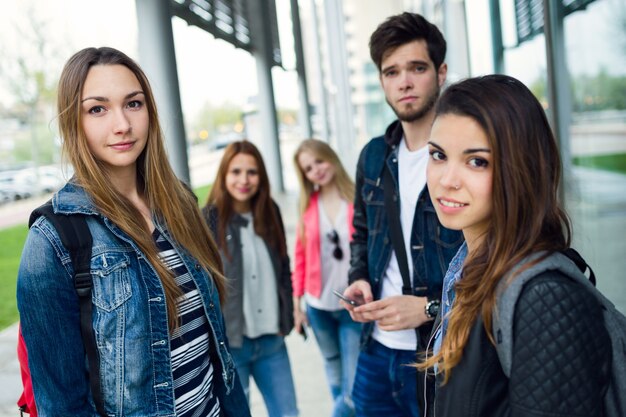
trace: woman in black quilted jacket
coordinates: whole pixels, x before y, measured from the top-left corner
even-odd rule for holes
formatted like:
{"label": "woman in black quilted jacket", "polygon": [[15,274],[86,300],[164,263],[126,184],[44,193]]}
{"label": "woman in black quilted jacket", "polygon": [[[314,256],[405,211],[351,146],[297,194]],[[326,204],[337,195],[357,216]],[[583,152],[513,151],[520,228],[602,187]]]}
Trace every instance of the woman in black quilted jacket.
{"label": "woman in black quilted jacket", "polygon": [[[523,287],[515,304],[507,306],[510,316],[495,308],[499,291],[521,275],[509,272],[538,267],[538,261],[553,260],[556,269],[567,269],[569,260],[558,254],[570,246],[570,222],[558,199],[561,165],[558,148],[542,107],[530,91],[519,80],[503,75],[492,75],[465,80],[449,87],[439,99],[429,145],[428,188],[440,221],[445,227],[463,231],[466,242],[451,263],[444,281],[440,320],[432,339],[432,351],[418,367],[433,368],[437,376],[435,401],[429,404],[426,415],[439,417],[540,416],[604,416],[603,398],[608,386],[611,359],[609,335],[602,324],[602,312],[598,303],[583,286],[557,270],[538,271]],[[491,330],[495,319],[505,328],[512,329],[510,340],[510,364],[500,360],[495,345],[503,343],[502,334]]]}

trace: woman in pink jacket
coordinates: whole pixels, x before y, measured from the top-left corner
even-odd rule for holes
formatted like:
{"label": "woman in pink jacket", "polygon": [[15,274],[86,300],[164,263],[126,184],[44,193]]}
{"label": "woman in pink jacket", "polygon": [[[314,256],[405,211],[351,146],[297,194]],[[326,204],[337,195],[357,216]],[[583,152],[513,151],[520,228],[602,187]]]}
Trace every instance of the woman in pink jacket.
{"label": "woman in pink jacket", "polygon": [[[353,210],[354,184],[343,167],[337,155],[327,143],[310,138],[301,143],[293,157],[301,187],[300,202],[300,221],[298,225],[295,252],[295,266],[292,278],[294,297],[294,316],[296,330],[303,331],[302,326],[310,323],[324,359],[329,386],[334,400],[333,417],[354,416],[351,394],[359,348],[361,325],[352,321],[347,311],[339,305],[339,299],[333,292],[343,293],[348,284],[349,254],[349,242],[354,231],[352,226]],[[306,312],[302,310],[302,297],[306,305]]]}

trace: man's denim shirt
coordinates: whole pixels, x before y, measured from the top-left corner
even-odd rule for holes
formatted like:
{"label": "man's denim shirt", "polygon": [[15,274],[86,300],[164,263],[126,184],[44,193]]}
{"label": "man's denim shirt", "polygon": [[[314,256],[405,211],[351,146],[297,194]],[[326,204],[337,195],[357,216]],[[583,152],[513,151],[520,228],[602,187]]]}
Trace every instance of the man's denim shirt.
{"label": "man's denim shirt", "polygon": [[[371,140],[361,152],[357,166],[356,187],[353,222],[355,230],[351,244],[351,266],[349,274],[349,283],[365,278],[370,284],[374,298],[379,300],[382,287],[382,281],[391,258],[393,248],[390,240],[388,219],[384,201],[383,178],[383,169],[390,169],[395,185],[394,201],[398,202],[398,213],[400,212],[398,192],[398,146],[403,135],[401,123],[397,121],[389,126],[385,135]],[[413,261],[413,293],[417,296],[426,296],[430,299],[440,299],[443,279],[450,261],[463,241],[462,232],[447,229],[440,224],[426,186],[419,195],[412,228],[410,245],[411,253],[406,256]],[[374,322],[364,324],[362,342],[363,346],[367,346],[371,340]],[[430,333],[430,326],[422,326],[424,329],[422,338]]]}
{"label": "man's denim shirt", "polygon": [[[100,359],[100,377],[105,408],[109,416],[175,416],[175,402],[166,305],[162,284],[155,270],[132,240],[107,218],[100,215],[82,188],[69,183],[52,198],[55,213],[85,214],[93,239],[91,270],[93,282],[93,323]],[[23,335],[28,349],[29,364],[39,416],[96,416],[89,387],[88,370],[80,330],[79,302],[73,283],[73,270],[70,257],[53,226],[43,216],[33,223],[26,241],[18,274],[17,297]],[[155,226],[173,244],[198,288],[211,329],[215,375],[213,388],[228,416],[249,416],[249,410],[228,349],[218,293],[211,277],[185,250],[175,244],[167,231],[155,220]]]}

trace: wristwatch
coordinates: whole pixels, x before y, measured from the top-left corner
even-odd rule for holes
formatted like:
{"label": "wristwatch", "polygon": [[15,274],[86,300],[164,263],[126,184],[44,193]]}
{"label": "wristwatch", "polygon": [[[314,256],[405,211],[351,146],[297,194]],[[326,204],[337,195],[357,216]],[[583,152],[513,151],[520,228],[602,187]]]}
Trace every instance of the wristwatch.
{"label": "wristwatch", "polygon": [[432,300],[428,300],[427,304],[425,306],[425,313],[428,318],[433,319],[436,317],[439,312],[440,308],[440,300],[436,299],[430,299]]}

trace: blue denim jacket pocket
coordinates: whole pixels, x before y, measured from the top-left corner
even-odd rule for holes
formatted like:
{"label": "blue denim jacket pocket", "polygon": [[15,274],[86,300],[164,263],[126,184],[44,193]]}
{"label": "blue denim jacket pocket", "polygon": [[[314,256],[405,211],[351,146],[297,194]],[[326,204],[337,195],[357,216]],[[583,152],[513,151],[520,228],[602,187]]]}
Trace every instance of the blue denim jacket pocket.
{"label": "blue denim jacket pocket", "polygon": [[93,282],[93,291],[92,298],[94,305],[108,313],[116,309],[130,298],[132,294],[130,282],[130,274],[129,270],[130,260],[128,255],[122,252],[107,251],[93,256],[91,262],[91,271]]}

